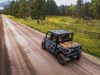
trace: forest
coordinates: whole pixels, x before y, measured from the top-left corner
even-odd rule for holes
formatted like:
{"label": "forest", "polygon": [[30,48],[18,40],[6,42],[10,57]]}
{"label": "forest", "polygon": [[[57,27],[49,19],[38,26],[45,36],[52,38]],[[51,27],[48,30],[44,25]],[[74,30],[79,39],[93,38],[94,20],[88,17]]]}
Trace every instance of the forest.
{"label": "forest", "polygon": [[40,21],[46,20],[44,19],[48,16],[69,16],[73,17],[80,18],[87,20],[96,19],[100,19],[100,0],[91,0],[91,2],[85,1],[84,3],[84,0],[77,0],[77,4],[75,5],[72,4],[68,6],[69,5],[64,5],[58,6],[56,2],[54,1],[56,0],[17,0],[15,1],[13,0],[10,4],[9,6],[4,8],[5,14],[11,15],[18,18],[22,18],[26,19],[27,17],[31,17],[32,19],[36,19],[38,24],[39,22],[40,24]]}

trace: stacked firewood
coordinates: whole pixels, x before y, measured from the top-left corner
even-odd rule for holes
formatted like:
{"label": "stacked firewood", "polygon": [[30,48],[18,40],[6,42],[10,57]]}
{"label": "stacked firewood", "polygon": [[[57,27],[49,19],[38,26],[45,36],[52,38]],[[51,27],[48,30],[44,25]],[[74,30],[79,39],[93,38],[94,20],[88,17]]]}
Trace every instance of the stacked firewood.
{"label": "stacked firewood", "polygon": [[78,43],[70,41],[68,42],[61,43],[59,44],[65,48],[69,48],[74,47],[78,45]]}

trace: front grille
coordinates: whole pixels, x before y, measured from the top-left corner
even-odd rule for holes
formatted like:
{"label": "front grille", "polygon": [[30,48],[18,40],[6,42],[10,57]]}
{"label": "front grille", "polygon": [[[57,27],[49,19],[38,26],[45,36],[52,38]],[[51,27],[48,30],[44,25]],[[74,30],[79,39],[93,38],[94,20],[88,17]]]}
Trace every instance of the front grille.
{"label": "front grille", "polygon": [[75,53],[79,51],[78,48],[79,47],[77,47],[69,49],[72,51],[69,53]]}

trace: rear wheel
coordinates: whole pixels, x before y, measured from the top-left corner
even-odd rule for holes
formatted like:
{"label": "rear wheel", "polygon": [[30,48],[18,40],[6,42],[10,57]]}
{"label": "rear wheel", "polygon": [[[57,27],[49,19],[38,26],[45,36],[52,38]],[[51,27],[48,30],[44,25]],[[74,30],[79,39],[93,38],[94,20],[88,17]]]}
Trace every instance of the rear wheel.
{"label": "rear wheel", "polygon": [[64,55],[63,54],[59,54],[58,56],[58,60],[61,65],[65,65],[66,61],[66,59]]}
{"label": "rear wheel", "polygon": [[45,44],[44,42],[41,43],[42,49],[46,49]]}
{"label": "rear wheel", "polygon": [[82,55],[81,52],[80,55],[79,53],[75,59],[77,60],[81,60],[80,59]]}

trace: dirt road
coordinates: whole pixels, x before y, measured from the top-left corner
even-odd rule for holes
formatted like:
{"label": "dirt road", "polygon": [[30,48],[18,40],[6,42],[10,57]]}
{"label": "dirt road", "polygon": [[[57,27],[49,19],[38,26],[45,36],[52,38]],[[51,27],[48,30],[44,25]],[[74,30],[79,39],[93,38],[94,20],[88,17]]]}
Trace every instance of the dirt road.
{"label": "dirt road", "polygon": [[16,22],[12,20],[7,18],[6,16],[2,16],[3,22],[4,27],[5,39],[7,50],[8,56],[10,63],[10,67],[5,66],[6,70],[7,68],[11,70],[8,71],[11,71],[11,74],[8,73],[4,71],[4,75],[100,75],[100,65],[97,65],[83,57],[82,58],[80,61],[76,61],[76,60],[70,62],[64,66],[60,65],[55,57],[47,51],[46,50],[42,50],[41,46],[41,42],[44,36],[45,35],[41,33],[22,24]]}

